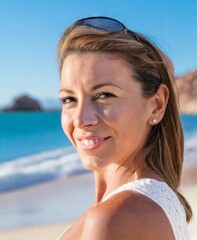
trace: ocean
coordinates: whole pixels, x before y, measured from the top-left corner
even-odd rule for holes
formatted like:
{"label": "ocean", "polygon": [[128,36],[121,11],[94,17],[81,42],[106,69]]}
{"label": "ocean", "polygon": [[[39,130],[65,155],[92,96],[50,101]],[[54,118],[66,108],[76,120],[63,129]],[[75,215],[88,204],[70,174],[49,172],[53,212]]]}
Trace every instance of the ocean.
{"label": "ocean", "polygon": [[[35,184],[67,176],[76,175],[87,171],[83,166],[77,153],[63,132],[61,125],[61,112],[10,112],[8,113],[0,113],[0,192],[10,191]],[[183,126],[185,138],[185,152],[197,151],[197,115],[182,115],[181,119]]]}

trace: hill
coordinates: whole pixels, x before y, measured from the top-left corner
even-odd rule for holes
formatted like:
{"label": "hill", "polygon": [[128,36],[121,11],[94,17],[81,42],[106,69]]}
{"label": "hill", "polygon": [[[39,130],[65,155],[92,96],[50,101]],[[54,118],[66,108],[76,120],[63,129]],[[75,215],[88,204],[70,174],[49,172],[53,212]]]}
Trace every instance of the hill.
{"label": "hill", "polygon": [[182,76],[176,78],[176,83],[179,96],[180,108],[182,113],[189,114],[197,114],[197,70],[194,70],[187,73]]}
{"label": "hill", "polygon": [[11,106],[4,108],[3,111],[42,111],[42,109],[38,101],[26,95],[22,95],[22,96],[17,97],[11,105]]}
{"label": "hill", "polygon": [[[181,113],[188,114],[197,114],[197,70],[193,70],[181,76],[175,78],[178,93],[179,97],[180,107]],[[1,109],[0,111],[59,111],[61,110],[61,106],[60,102],[56,99],[47,99],[40,101],[32,98],[27,95],[21,95],[23,96],[18,96],[10,106]]]}

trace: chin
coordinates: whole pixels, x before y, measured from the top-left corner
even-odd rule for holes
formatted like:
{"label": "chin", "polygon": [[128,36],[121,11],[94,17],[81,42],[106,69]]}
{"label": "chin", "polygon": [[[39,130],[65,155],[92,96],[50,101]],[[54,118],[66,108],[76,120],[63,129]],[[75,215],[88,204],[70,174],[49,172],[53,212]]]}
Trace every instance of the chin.
{"label": "chin", "polygon": [[108,165],[106,161],[104,159],[97,156],[85,156],[81,157],[82,162],[85,168],[89,170],[94,171],[99,170],[107,166]]}

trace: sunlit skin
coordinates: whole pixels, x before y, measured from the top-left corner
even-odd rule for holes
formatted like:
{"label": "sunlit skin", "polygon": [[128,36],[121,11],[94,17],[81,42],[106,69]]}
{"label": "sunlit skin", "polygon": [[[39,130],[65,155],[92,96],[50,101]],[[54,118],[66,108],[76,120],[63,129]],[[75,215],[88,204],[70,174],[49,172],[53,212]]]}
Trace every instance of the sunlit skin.
{"label": "sunlit skin", "polygon": [[[63,103],[62,116],[62,124],[64,131],[78,151],[85,167],[92,170],[104,170],[114,164],[121,165],[125,162],[132,163],[132,155],[137,148],[141,145],[150,129],[149,119],[150,115],[149,101],[142,96],[141,91],[141,86],[138,82],[133,80],[131,70],[127,67],[125,62],[112,56],[104,54],[94,54],[74,55],[74,54],[67,57],[63,65],[61,77],[60,97]],[[95,144],[88,146],[84,145],[83,139],[92,140],[98,139]]]}
{"label": "sunlit skin", "polygon": [[[95,207],[107,194],[123,184],[140,178],[147,177],[163,180],[158,175],[148,168],[141,158],[136,160],[141,163],[136,171],[133,171],[134,167],[134,160],[137,150],[142,147],[152,127],[152,119],[157,116],[157,121],[160,121],[164,113],[167,100],[167,92],[165,87],[161,86],[156,96],[149,98],[143,97],[141,84],[136,81],[132,74],[132,70],[124,60],[114,55],[98,53],[88,53],[84,54],[69,54],[64,61],[61,72],[60,95],[63,104],[62,109],[62,126],[65,133],[77,150],[84,165],[87,169],[94,171],[95,179],[95,200],[93,204],[90,208]],[[61,239],[79,239],[83,231],[84,222],[89,211],[88,209],[82,216]],[[138,200],[145,197],[139,196]]]}

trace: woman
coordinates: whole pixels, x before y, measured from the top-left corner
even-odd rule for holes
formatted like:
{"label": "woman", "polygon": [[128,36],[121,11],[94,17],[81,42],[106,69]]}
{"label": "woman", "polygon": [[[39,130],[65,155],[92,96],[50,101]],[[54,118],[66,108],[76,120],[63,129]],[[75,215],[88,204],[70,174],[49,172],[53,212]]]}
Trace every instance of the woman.
{"label": "woman", "polygon": [[172,65],[167,57],[155,46],[142,35],[129,30],[117,20],[105,17],[93,17],[79,20],[67,29],[60,40],[58,48],[61,81],[60,88],[60,97],[63,103],[62,112],[62,125],[65,133],[77,150],[85,167],[94,172],[95,182],[95,200],[87,210],[70,228],[66,230],[60,238],[62,240],[74,240],[78,239],[87,240],[106,240],[147,239],[167,240],[189,239],[187,224],[190,220],[192,214],[190,206],[178,190],[180,184],[183,160],[183,136],[174,88],[174,80],[172,72]]}

